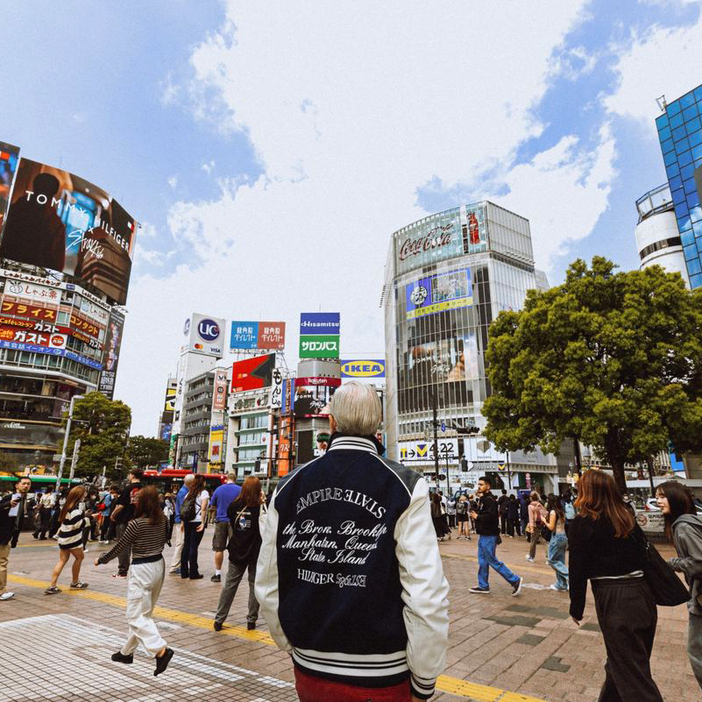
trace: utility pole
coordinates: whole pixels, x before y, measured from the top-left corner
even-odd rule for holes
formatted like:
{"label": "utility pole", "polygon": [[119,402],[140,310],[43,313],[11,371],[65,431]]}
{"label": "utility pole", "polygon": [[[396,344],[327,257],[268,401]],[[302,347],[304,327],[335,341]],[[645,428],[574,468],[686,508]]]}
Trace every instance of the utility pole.
{"label": "utility pole", "polygon": [[511,491],[512,487],[511,475],[510,462],[510,458],[509,451],[505,451],[506,461],[506,466],[508,482],[508,491]]}
{"label": "utility pole", "polygon": [[83,399],[83,396],[79,395],[74,395],[70,401],[67,423],[65,431],[62,451],[56,484],[55,493],[59,492],[65,464],[67,451],[68,441],[70,433],[74,408],[75,399]]}
{"label": "utility pole", "polygon": [[437,401],[436,392],[434,392],[432,396],[433,402],[433,432],[434,454],[434,463],[436,479],[436,486],[438,491],[439,485],[439,464],[438,437],[437,426],[438,422],[437,413],[438,415],[437,406]]}
{"label": "utility pole", "polygon": [[74,477],[75,471],[77,464],[80,449],[81,441],[82,440],[78,439],[74,443],[74,447],[72,457],[70,470],[69,477],[70,482]]}
{"label": "utility pole", "polygon": [[573,444],[575,461],[577,472],[579,479],[582,475],[582,461],[580,449],[580,443],[578,438],[573,438]]}
{"label": "utility pole", "polygon": [[647,457],[647,463],[648,467],[649,477],[651,493],[651,497],[655,498],[656,494],[654,483],[654,461],[652,456]]}

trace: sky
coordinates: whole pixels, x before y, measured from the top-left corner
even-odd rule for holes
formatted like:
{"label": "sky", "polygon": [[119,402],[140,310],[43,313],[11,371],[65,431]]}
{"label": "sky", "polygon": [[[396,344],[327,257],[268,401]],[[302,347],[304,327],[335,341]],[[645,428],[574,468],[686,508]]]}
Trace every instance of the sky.
{"label": "sky", "polygon": [[486,198],[530,219],[536,263],[558,285],[572,260],[605,254],[626,271],[637,267],[635,199],[666,180],[654,125],[659,95],[671,101],[702,82],[702,3],[680,0],[535,0],[531,2],[480,0],[258,0],[107,0],[97,3],[86,0],[3,0],[5,45],[0,83],[5,103],[0,140],[19,145],[24,156],[77,173],[108,191],[142,224],[137,240],[115,396],[133,408],[132,434],[155,435],[169,373],[174,375],[186,317],[195,312],[232,320],[283,320],[288,324],[287,363],[295,367],[299,312],[340,311],[342,357],[383,355],[383,322],[379,303],[390,233],[428,214]]}

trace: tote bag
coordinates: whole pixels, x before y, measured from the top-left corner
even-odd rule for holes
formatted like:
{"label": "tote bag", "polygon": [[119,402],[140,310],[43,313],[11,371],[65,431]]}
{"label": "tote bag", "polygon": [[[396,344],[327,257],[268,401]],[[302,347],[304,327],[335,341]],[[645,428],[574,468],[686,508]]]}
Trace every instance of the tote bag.
{"label": "tote bag", "polygon": [[639,539],[645,553],[644,577],[652,592],[657,605],[674,607],[689,601],[690,597],[688,590],[673,570],[663,558],[655,547],[637,527],[639,534]]}

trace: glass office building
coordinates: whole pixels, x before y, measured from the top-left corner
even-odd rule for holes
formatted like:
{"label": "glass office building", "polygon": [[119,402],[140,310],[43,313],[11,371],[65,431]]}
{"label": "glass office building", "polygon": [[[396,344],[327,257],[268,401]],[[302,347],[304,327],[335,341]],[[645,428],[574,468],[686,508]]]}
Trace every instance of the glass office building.
{"label": "glass office building", "polygon": [[[489,325],[502,310],[520,309],[528,289],[547,287],[546,277],[535,269],[529,221],[490,202],[478,202],[428,216],[395,232],[390,243],[382,301],[385,319],[386,353],[386,431],[389,457],[416,462],[415,468],[432,467],[431,446],[427,446],[427,434],[431,436],[433,407],[436,402],[437,416],[444,426],[439,436],[446,467],[464,458],[478,470],[495,470],[509,458],[497,452],[479,435],[468,438],[453,429],[473,424],[485,426],[480,410],[491,389],[484,369]],[[556,472],[555,463],[538,454],[512,456],[513,471]]]}
{"label": "glass office building", "polygon": [[702,166],[702,86],[700,86],[665,106],[665,112],[656,119],[658,134],[673,202],[676,221],[691,287],[696,288],[702,286],[702,208],[700,204],[700,196],[695,181],[695,170]]}

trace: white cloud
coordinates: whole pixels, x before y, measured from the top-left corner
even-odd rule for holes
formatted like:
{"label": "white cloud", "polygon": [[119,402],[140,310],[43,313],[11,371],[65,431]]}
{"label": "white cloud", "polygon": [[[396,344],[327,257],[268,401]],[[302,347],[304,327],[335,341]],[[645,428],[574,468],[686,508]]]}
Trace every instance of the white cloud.
{"label": "white cloud", "polygon": [[661,113],[655,101],[664,94],[669,101],[673,101],[701,83],[700,71],[702,36],[702,14],[695,25],[678,28],[665,28],[654,26],[643,33],[635,36],[631,47],[622,52],[615,68],[619,75],[619,84],[616,91],[606,99],[606,106],[614,114],[644,121],[650,129],[651,138],[655,138],[655,118]]}
{"label": "white cloud", "polygon": [[215,167],[215,161],[213,160],[208,161],[210,162],[203,163],[201,167],[203,171],[209,175],[214,169]]}
{"label": "white cloud", "polygon": [[176,175],[175,175],[168,177],[167,182],[171,189],[175,190],[177,188],[178,182],[178,176]]}
{"label": "white cloud", "polygon": [[605,134],[593,159],[580,157],[571,138],[510,175],[507,168],[520,144],[543,129],[530,111],[546,90],[552,70],[551,54],[577,19],[584,2],[503,3],[483,2],[424,3],[386,2],[289,3],[282,0],[265,4],[228,0],[228,24],[194,50],[192,61],[197,80],[189,95],[216,95],[220,100],[196,107],[197,114],[213,119],[212,105],[219,104],[216,126],[224,133],[237,129],[248,133],[265,173],[255,181],[219,180],[220,194],[210,201],[180,202],[171,209],[168,225],[177,240],[190,246],[203,265],[179,266],[167,280],[145,276],[133,281],[117,391],[135,410],[135,432],[154,431],[168,371],[175,368],[183,320],[192,310],[232,319],[282,319],[289,323],[288,360],[294,362],[299,311],[324,309],[342,312],[342,352],[382,352],[384,345],[378,302],[390,232],[426,214],[415,203],[417,188],[435,175],[445,183],[475,183],[487,168],[503,170],[513,193],[504,203],[538,222],[553,240],[539,249],[545,257],[580,232],[547,223],[547,214],[554,197],[545,198],[543,188],[550,186],[566,201],[576,194],[575,211],[570,207],[563,220],[570,223],[587,207],[601,213],[607,190],[595,187],[606,176],[613,147]]}

